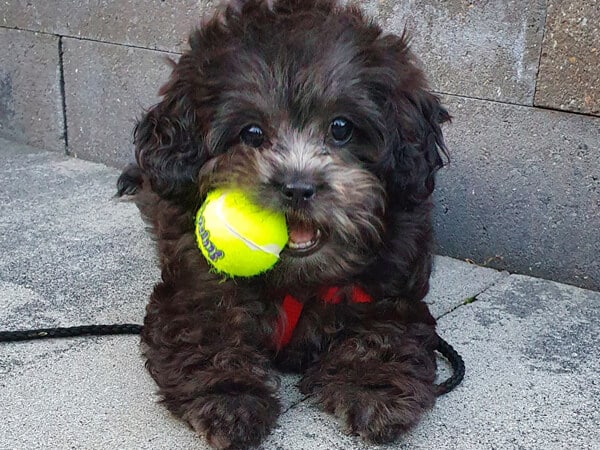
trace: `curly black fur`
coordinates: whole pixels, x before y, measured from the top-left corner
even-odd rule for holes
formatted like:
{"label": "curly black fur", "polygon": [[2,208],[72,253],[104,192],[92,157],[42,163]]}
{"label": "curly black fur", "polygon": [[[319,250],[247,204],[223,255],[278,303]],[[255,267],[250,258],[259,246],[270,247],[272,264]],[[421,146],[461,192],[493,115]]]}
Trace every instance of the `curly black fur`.
{"label": "curly black fur", "polygon": [[[436,96],[430,93],[404,36],[385,35],[355,7],[338,6],[331,0],[252,0],[232,2],[190,35],[190,49],[174,64],[170,81],[160,90],[163,100],[144,115],[135,129],[136,163],[124,170],[118,184],[118,195],[132,195],[157,240],[163,279],[155,288],[147,308],[142,339],[148,369],[159,386],[165,405],[217,448],[244,448],[259,443],[275,425],[280,410],[275,369],[303,372],[301,391],[312,395],[323,408],[344,420],[349,431],[374,442],[389,442],[416,423],[424,411],[435,403],[435,322],[422,299],[428,291],[433,237],[430,216],[434,177],[446,154],[440,124],[450,118]],[[270,272],[251,278],[225,279],[211,270],[198,249],[193,232],[195,214],[209,189],[233,185],[241,188],[266,207],[284,210],[291,226],[320,231],[321,245],[310,254],[298,255],[288,249]],[[272,342],[284,294],[292,294],[305,306],[290,343],[280,350]],[[372,303],[325,304],[317,294],[325,286],[350,287],[359,286],[374,298]],[[354,125],[347,142],[335,141],[329,124],[339,116]],[[291,202],[281,189],[298,185],[310,187],[310,199]],[[258,146],[239,137],[249,125],[259,126],[265,134]]]}

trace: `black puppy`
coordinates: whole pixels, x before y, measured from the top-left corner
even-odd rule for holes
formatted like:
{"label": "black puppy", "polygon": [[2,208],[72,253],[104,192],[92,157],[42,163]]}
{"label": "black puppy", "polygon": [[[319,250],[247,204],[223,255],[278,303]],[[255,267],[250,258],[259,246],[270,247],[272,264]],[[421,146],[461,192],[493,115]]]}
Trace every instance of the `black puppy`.
{"label": "black puppy", "polygon": [[[338,5],[332,0],[252,0],[232,2],[190,35],[190,48],[175,65],[169,81],[160,91],[164,99],[144,115],[135,130],[136,165],[126,169],[119,181],[119,194],[132,194],[156,237],[163,279],[154,289],[147,310],[142,338],[149,371],[160,388],[165,405],[217,448],[242,448],[259,443],[275,425],[280,409],[275,368],[303,373],[300,389],[345,422],[349,430],[373,442],[388,442],[416,423],[435,398],[435,321],[423,300],[428,290],[432,256],[431,198],[436,170],[441,167],[445,150],[440,125],[450,117],[428,88],[404,37],[384,34],[355,7]],[[212,271],[199,251],[194,236],[194,216],[210,189],[233,186],[244,190],[256,203],[286,213],[290,242],[271,271],[252,278],[225,279]]]}

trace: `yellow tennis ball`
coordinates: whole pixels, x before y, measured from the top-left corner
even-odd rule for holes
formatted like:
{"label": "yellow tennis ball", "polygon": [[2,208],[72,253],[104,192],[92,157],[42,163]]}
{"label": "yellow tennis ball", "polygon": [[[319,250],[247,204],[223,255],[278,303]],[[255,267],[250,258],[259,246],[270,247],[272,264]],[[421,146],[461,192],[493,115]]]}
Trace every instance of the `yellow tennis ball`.
{"label": "yellow tennis ball", "polygon": [[267,271],[278,261],[280,253],[288,241],[288,235],[285,216],[282,212],[265,209],[251,202],[241,190],[216,189],[210,192],[197,214],[195,232],[198,245],[203,255],[216,271],[232,276],[250,277]]}

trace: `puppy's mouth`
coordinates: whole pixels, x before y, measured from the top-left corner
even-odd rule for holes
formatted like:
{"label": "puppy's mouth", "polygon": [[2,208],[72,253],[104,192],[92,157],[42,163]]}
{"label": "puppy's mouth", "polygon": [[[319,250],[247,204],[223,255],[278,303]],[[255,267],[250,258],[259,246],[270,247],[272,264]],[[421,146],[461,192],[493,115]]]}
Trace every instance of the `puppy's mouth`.
{"label": "puppy's mouth", "polygon": [[286,217],[288,229],[288,241],[285,253],[291,256],[301,257],[310,255],[318,250],[322,246],[324,234],[320,228],[313,223],[292,213],[288,213]]}

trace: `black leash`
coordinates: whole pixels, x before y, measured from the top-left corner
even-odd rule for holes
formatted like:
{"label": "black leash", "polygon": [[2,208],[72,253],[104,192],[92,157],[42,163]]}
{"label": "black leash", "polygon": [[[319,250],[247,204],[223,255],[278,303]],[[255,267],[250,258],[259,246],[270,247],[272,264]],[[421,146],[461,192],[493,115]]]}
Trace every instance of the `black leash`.
{"label": "black leash", "polygon": [[4,331],[0,332],[0,342],[13,342],[54,338],[62,338],[84,336],[92,336],[134,334],[140,334],[142,329],[142,325],[132,324],[117,324],[113,325],[95,325],[85,326],[63,327],[49,328],[28,330],[16,331]]}
{"label": "black leash", "polygon": [[438,389],[437,396],[443,395],[451,391],[461,383],[465,374],[465,366],[462,358],[450,344],[438,335],[438,342],[437,351],[447,359],[451,365],[453,371],[453,375],[443,382],[437,385]]}
{"label": "black leash", "polygon": [[[124,335],[141,333],[143,326],[136,324],[116,324],[112,325],[97,325],[66,327],[45,328],[41,329],[9,331],[0,331],[0,342],[14,342],[55,338],[63,338],[85,336]],[[443,382],[438,385],[438,396],[448,393],[461,383],[465,373],[465,365],[460,355],[445,340],[438,336],[438,344],[437,351],[449,361],[453,370],[453,375]]]}

